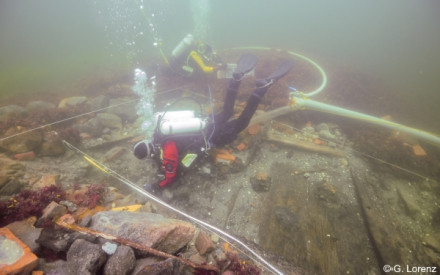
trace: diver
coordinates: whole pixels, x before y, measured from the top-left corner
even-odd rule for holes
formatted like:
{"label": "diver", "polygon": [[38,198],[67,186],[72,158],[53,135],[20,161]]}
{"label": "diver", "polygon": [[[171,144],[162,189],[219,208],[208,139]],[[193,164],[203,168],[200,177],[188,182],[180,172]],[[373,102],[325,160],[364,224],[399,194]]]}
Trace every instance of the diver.
{"label": "diver", "polygon": [[191,166],[194,161],[199,155],[204,154],[211,148],[216,146],[220,147],[232,142],[237,138],[238,134],[248,126],[261,100],[271,85],[290,71],[293,65],[291,60],[285,62],[278,67],[272,74],[265,78],[256,80],[256,88],[248,99],[246,106],[238,118],[230,120],[233,114],[233,110],[234,104],[242,78],[253,69],[257,62],[257,57],[252,54],[243,54],[238,61],[237,66],[230,80],[224,102],[223,109],[220,113],[204,119],[197,117],[193,111],[182,111],[158,113],[156,128],[152,142],[144,141],[138,142],[134,147],[134,155],[139,159],[143,159],[147,157],[156,157],[160,160],[164,175],[160,181],[158,186],[163,187],[167,186],[176,180],[179,164],[180,163],[187,168]]}
{"label": "diver", "polygon": [[169,66],[169,68],[172,72],[182,76],[189,77],[197,75],[207,75],[215,73],[218,69],[225,68],[218,56],[213,50],[211,46],[199,40],[197,40],[189,33],[173,50],[170,57],[165,59]]}

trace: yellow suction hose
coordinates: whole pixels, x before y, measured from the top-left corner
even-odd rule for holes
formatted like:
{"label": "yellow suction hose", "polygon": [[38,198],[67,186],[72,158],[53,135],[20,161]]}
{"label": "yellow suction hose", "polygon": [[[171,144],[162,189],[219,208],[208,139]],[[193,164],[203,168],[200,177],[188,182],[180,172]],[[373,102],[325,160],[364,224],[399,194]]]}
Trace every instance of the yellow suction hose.
{"label": "yellow suction hose", "polygon": [[[251,120],[250,125],[270,120],[293,111],[307,109],[355,119],[390,129],[403,132],[440,147],[440,136],[421,130],[403,125],[383,119],[351,110],[323,103],[310,99],[307,97],[315,96],[323,90],[327,84],[327,77],[323,69],[314,61],[307,57],[292,51],[286,51],[291,55],[302,59],[308,62],[316,68],[320,73],[322,77],[322,83],[318,88],[310,92],[292,92],[290,93],[292,100],[288,106],[281,107],[261,115],[256,116]],[[231,49],[242,50],[275,50],[281,52],[283,51],[279,49],[272,49],[268,47],[237,47]]]}
{"label": "yellow suction hose", "polygon": [[[316,95],[319,93],[326,87],[327,83],[327,77],[325,72],[321,67],[321,66],[311,59],[305,56],[298,53],[296,53],[292,51],[287,51],[287,53],[293,56],[297,57],[306,61],[312,65],[318,70],[321,75],[322,79],[321,85],[316,89],[312,91],[305,93],[303,93],[304,96],[311,97]],[[251,46],[247,47],[235,47],[230,49],[235,50],[271,50],[281,52],[285,52],[284,50],[279,49],[275,49],[267,47]]]}

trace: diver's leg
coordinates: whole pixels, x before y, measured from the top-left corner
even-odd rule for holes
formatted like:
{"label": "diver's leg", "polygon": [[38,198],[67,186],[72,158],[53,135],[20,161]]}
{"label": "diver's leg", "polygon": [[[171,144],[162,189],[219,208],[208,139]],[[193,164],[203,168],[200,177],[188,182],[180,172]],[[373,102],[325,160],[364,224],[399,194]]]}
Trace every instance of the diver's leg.
{"label": "diver's leg", "polygon": [[260,88],[257,87],[251,95],[248,100],[245,108],[240,115],[236,120],[235,127],[235,131],[238,133],[245,129],[249,124],[250,121],[262,99],[264,95],[267,91],[269,87],[270,86],[264,86]]}
{"label": "diver's leg", "polygon": [[233,78],[230,80],[224,103],[222,112],[215,116],[214,119],[216,123],[223,123],[230,119],[233,114],[233,109],[240,83],[244,76],[254,68],[256,64],[258,59],[255,55],[251,54],[242,54],[240,58],[237,63],[237,67],[233,74]]}
{"label": "diver's leg", "polygon": [[220,113],[215,115],[214,118],[215,123],[223,123],[227,121],[231,117],[233,113],[233,109],[235,101],[238,91],[240,85],[240,81],[234,80],[236,79],[231,79],[230,81],[224,101],[223,109]]}
{"label": "diver's leg", "polygon": [[266,78],[257,80],[256,85],[257,87],[251,95],[249,99],[245,108],[241,114],[237,119],[235,126],[235,130],[238,133],[245,129],[248,125],[258,106],[268,89],[273,84],[279,79],[288,73],[291,69],[293,65],[293,61],[287,61],[282,64],[270,75]]}

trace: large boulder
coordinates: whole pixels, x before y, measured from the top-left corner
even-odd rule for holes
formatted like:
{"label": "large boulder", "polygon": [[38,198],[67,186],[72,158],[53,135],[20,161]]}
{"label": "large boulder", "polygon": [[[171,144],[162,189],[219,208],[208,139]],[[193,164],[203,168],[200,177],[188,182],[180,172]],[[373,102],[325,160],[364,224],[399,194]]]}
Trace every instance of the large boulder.
{"label": "large boulder", "polygon": [[0,121],[5,121],[9,118],[16,117],[23,117],[27,115],[28,113],[26,109],[26,108],[16,105],[9,105],[1,107],[0,108]]}
{"label": "large boulder", "polygon": [[195,230],[194,226],[190,223],[174,219],[168,219],[158,214],[142,212],[103,211],[96,214],[92,217],[91,229],[107,233],[125,239],[168,253],[173,254],[189,243],[193,238]]}
{"label": "large boulder", "polygon": [[78,125],[77,127],[82,133],[86,133],[93,137],[97,137],[101,135],[104,128],[104,126],[102,125],[97,117],[94,117],[90,119],[83,123]]}
{"label": "large boulder", "polygon": [[44,101],[31,101],[26,105],[26,109],[30,112],[31,112],[56,108],[56,105],[52,103]]}
{"label": "large boulder", "polygon": [[38,152],[40,156],[58,156],[63,154],[66,150],[66,148],[62,142],[61,138],[55,132],[51,131],[49,132],[45,132],[43,142],[40,147]]}
{"label": "large boulder", "polygon": [[122,127],[122,121],[120,117],[115,114],[109,113],[99,113],[97,116],[98,119],[101,125],[106,128],[117,129],[121,129]]}
{"label": "large boulder", "polygon": [[60,101],[58,105],[59,108],[72,107],[86,103],[87,99],[87,97],[83,96],[75,96],[73,97],[65,98]]}
{"label": "large boulder", "polygon": [[21,188],[20,179],[24,173],[24,166],[20,162],[13,160],[2,154],[0,154],[0,194],[5,195],[10,195],[14,194]]}
{"label": "large boulder", "polygon": [[129,274],[134,268],[136,263],[136,259],[135,254],[132,248],[128,247],[129,246],[119,245],[114,254],[110,256],[105,265],[104,270],[104,274],[109,275],[125,274]]}
{"label": "large boulder", "polygon": [[15,153],[22,153],[32,151],[41,145],[43,141],[43,135],[41,131],[37,130],[26,132],[29,129],[10,127],[3,136],[7,137],[11,137],[0,141],[0,147],[10,152]]}
{"label": "large boulder", "polygon": [[132,101],[134,100],[130,98],[119,98],[115,99],[111,99],[110,102],[110,106],[115,106],[111,108],[108,111],[117,115],[125,121],[134,122],[137,118],[136,109],[135,107],[137,103]]}
{"label": "large boulder", "polygon": [[69,274],[84,274],[82,275],[94,274],[98,271],[105,262],[107,258],[106,253],[101,249],[100,245],[91,243],[85,240],[81,239],[77,239],[72,245],[67,253],[67,263]]}
{"label": "large boulder", "polygon": [[28,218],[28,219],[11,223],[6,226],[12,233],[30,248],[32,252],[36,252],[40,247],[36,241],[41,234],[42,228],[37,228],[33,225],[36,219],[37,218],[33,217]]}

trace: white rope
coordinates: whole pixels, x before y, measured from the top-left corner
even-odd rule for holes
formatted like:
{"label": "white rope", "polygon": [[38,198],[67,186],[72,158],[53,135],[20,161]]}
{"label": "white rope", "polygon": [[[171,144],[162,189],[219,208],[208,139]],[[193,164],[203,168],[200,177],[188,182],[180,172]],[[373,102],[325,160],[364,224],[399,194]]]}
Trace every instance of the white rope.
{"label": "white rope", "polygon": [[251,253],[258,261],[254,259],[256,262],[260,261],[265,266],[272,272],[275,274],[284,274],[276,268],[248,246],[244,243],[226,232],[201,220],[194,217],[166,203],[122,176],[110,168],[104,165],[76,147],[64,140],[63,139],[63,143],[70,149],[86,157],[101,167],[97,167],[133,189],[138,192],[159,204],[171,210],[196,223],[208,229],[233,241]]}

